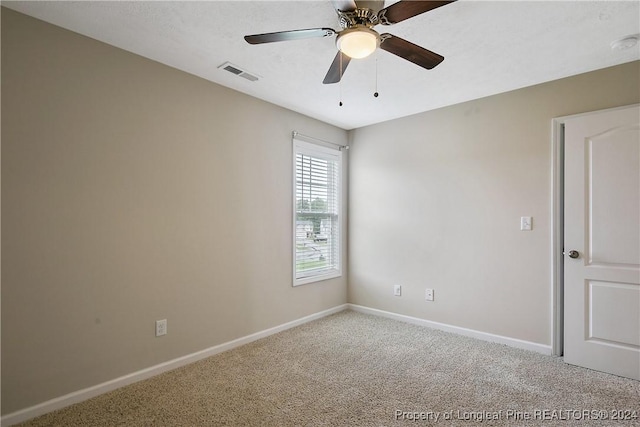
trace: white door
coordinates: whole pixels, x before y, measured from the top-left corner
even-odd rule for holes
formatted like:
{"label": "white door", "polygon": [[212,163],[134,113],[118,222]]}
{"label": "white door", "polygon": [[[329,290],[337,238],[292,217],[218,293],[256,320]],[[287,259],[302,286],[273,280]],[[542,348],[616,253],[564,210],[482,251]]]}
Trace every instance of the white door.
{"label": "white door", "polygon": [[565,121],[564,257],[564,362],[640,380],[640,106],[633,106],[593,113],[570,118]]}

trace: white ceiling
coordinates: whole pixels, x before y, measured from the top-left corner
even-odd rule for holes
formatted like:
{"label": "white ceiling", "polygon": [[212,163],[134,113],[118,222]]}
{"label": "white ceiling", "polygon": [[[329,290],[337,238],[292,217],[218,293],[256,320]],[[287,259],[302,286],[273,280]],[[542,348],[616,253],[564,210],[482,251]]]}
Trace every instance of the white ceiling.
{"label": "white ceiling", "polygon": [[[640,33],[640,1],[506,1],[461,0],[391,26],[376,26],[379,32],[389,32],[445,56],[445,61],[432,70],[426,70],[384,51],[377,53],[379,98],[374,98],[376,83],[376,55],[362,60],[352,60],[340,84],[323,85],[322,81],[336,53],[335,37],[253,45],[244,42],[243,35],[294,29],[325,27],[340,30],[337,16],[329,0],[319,1],[133,1],[47,1],[1,2],[4,6],[157,61],[239,91],[346,129],[351,129],[548,81],[640,59],[640,45],[624,51],[611,50],[610,43],[616,39]],[[217,68],[228,61],[262,78],[253,83]]]}

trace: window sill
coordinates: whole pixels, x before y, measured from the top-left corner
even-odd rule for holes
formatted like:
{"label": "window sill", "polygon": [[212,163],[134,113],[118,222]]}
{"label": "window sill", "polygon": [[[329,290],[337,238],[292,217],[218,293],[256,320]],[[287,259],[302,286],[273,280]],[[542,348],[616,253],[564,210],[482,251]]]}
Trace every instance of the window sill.
{"label": "window sill", "polygon": [[330,271],[332,272],[323,273],[309,276],[301,278],[294,278],[293,283],[294,287],[298,286],[317,282],[331,279],[341,277],[342,275],[341,271]]}

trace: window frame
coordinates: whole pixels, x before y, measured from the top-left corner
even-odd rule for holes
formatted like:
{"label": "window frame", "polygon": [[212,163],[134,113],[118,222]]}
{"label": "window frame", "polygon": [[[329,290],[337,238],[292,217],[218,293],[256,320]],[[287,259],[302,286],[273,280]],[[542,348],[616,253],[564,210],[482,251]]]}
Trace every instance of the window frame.
{"label": "window frame", "polygon": [[[342,152],[337,145],[335,148],[326,145],[302,140],[298,137],[293,137],[293,161],[292,182],[293,180],[292,199],[293,203],[292,210],[293,215],[292,226],[292,257],[293,267],[292,269],[293,287],[341,277],[343,264],[342,259],[343,235],[344,231],[343,221],[344,217],[343,200],[343,177],[344,169]],[[332,268],[303,277],[298,278],[297,265],[297,174],[297,158],[298,154],[330,160],[337,162],[337,177],[336,192],[338,232],[336,238],[337,256],[337,268]]]}

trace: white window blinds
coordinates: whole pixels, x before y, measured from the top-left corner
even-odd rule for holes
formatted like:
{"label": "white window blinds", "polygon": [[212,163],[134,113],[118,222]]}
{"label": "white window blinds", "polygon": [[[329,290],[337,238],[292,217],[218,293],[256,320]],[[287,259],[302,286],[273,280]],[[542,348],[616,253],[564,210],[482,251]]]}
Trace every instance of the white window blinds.
{"label": "white window blinds", "polygon": [[294,211],[294,285],[302,284],[339,276],[341,272],[340,259],[340,204],[341,154],[339,150],[294,139],[295,171]]}

